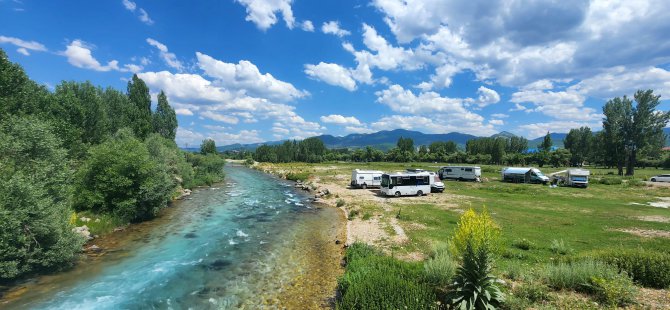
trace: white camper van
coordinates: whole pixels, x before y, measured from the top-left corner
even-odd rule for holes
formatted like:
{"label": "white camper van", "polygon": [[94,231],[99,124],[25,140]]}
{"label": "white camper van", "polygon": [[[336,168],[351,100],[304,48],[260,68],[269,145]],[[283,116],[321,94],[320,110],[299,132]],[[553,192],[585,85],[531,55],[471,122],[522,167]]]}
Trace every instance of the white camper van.
{"label": "white camper van", "polygon": [[577,187],[581,187],[586,188],[588,185],[588,179],[590,174],[590,170],[578,169],[568,169],[566,173],[566,179],[565,181],[567,186]]}
{"label": "white camper van", "polygon": [[400,172],[389,174],[382,174],[381,193],[386,196],[397,196],[395,197],[410,195],[415,195],[420,196],[431,192],[431,187],[434,178],[429,174],[431,173],[423,171],[421,172]]}
{"label": "white camper van", "polygon": [[441,168],[438,172],[440,179],[449,179],[462,181],[466,180],[475,181],[481,181],[481,168],[476,166],[446,166]]}
{"label": "white camper van", "polygon": [[381,184],[381,178],[383,173],[382,171],[366,170],[354,169],[352,173],[351,183],[350,184],[352,188],[361,188],[365,189],[369,187],[379,187]]}

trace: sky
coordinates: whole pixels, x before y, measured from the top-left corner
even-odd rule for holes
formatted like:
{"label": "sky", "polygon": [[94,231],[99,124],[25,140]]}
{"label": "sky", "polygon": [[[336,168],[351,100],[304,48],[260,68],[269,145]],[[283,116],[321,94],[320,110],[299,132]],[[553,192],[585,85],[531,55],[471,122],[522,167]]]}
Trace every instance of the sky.
{"label": "sky", "polygon": [[[670,98],[670,0],[521,1],[431,0],[206,0],[194,1],[156,0],[60,1],[0,0],[0,47],[36,81],[52,89],[63,80],[89,81],[101,86],[125,90],[129,78],[135,73],[149,85],[155,103],[155,95],[163,89],[178,115],[177,144],[196,148],[204,138],[212,138],[220,145],[304,138],[327,133],[338,136],[402,128],[430,133],[461,132],[485,137],[504,130],[532,139],[550,132],[565,132],[584,125],[600,131],[604,103],[615,96],[632,95],[639,89],[653,89],[663,99]],[[670,110],[670,101],[661,101],[660,110]]]}

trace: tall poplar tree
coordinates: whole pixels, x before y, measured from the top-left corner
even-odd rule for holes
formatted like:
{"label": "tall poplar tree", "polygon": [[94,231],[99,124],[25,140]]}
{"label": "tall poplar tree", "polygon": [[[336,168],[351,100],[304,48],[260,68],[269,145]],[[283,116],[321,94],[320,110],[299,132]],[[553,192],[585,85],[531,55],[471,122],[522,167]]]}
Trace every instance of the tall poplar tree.
{"label": "tall poplar tree", "polygon": [[174,140],[176,135],[176,130],[178,125],[175,111],[169,104],[165,94],[162,90],[158,96],[158,102],[156,111],[153,115],[153,123],[154,131],[164,137],[170,140]]}
{"label": "tall poplar tree", "polygon": [[151,104],[151,99],[149,90],[144,81],[139,78],[135,73],[129,83],[128,81],[127,92],[128,98],[135,107],[134,116],[132,120],[132,127],[135,134],[138,138],[145,139],[152,131],[153,127],[152,123]]}

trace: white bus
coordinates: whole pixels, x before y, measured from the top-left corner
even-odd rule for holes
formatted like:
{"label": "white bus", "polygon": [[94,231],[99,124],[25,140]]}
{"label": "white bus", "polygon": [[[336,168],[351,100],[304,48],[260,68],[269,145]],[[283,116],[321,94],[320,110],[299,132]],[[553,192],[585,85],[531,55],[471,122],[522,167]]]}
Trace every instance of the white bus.
{"label": "white bus", "polygon": [[438,172],[440,179],[450,179],[462,181],[466,180],[475,181],[481,181],[481,168],[476,166],[446,166],[441,168]]}
{"label": "white bus", "polygon": [[409,195],[415,195],[420,196],[431,192],[431,185],[434,179],[429,172],[422,171],[424,172],[399,172],[391,174],[382,174],[381,193],[386,196],[395,196],[397,197]]}
{"label": "white bus", "polygon": [[381,184],[381,178],[383,173],[382,171],[366,170],[354,169],[352,173],[351,183],[350,184],[352,188],[361,188],[365,189],[369,187],[379,187]]}

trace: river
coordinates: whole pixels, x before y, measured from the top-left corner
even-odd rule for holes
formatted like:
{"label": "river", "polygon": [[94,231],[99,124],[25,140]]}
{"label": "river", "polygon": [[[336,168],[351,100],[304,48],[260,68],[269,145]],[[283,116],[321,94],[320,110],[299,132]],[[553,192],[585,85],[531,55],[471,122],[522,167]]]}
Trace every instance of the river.
{"label": "river", "polygon": [[305,193],[293,189],[292,184],[244,167],[226,166],[226,183],[196,192],[189,199],[178,203],[156,220],[133,226],[125,232],[115,234],[103,247],[112,246],[106,254],[96,259],[88,259],[69,271],[38,278],[22,286],[18,297],[0,304],[0,308],[19,309],[219,309],[295,308],[306,309],[328,307],[328,297],[333,297],[337,277],[341,272],[339,265],[342,250],[335,243],[336,238],[342,240],[344,216],[335,208],[317,206],[310,203]]}

